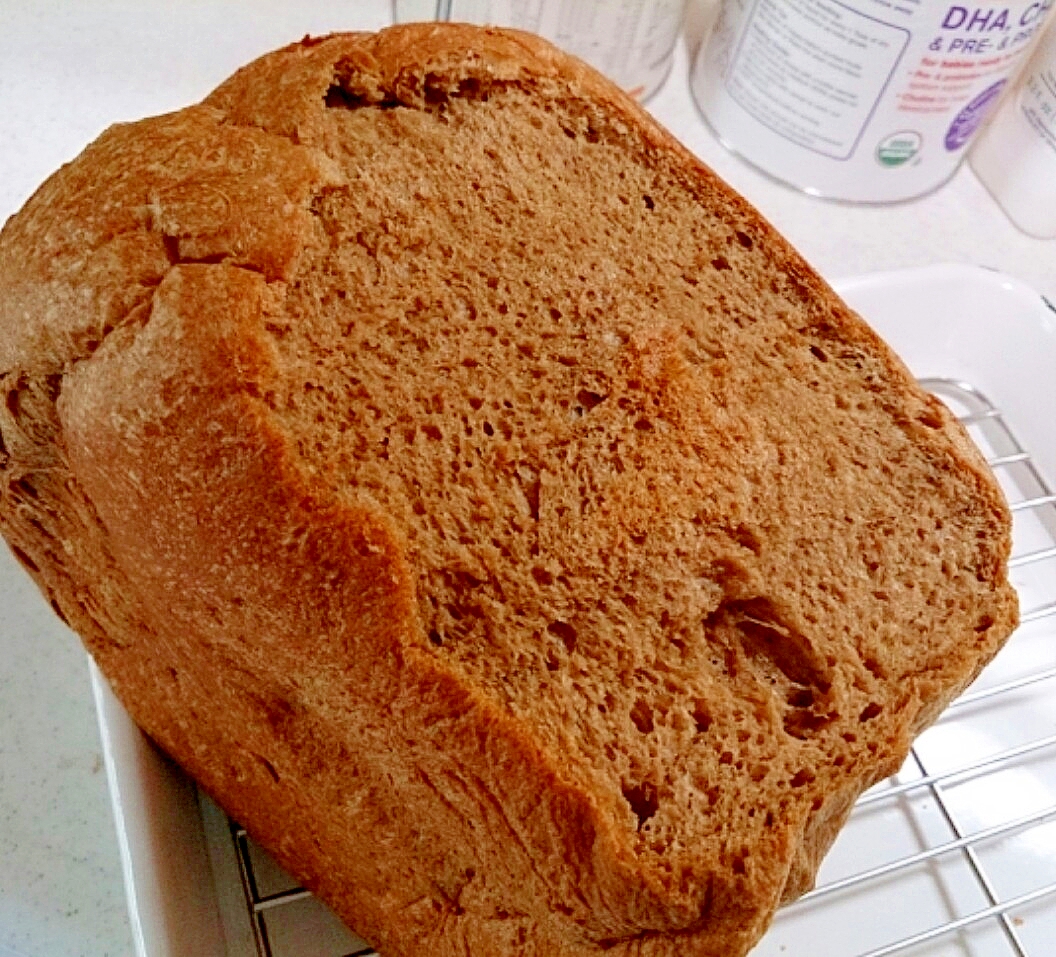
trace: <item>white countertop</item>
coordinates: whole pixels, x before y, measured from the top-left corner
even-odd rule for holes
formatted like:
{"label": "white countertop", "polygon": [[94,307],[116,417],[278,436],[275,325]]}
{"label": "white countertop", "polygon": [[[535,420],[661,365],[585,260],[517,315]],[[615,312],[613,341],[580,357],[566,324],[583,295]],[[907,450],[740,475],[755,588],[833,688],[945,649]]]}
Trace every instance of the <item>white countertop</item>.
{"label": "white countertop", "polygon": [[[0,957],[131,955],[132,942],[84,655],[75,639],[59,623],[5,549],[0,549]],[[170,110],[200,98],[252,56],[303,36],[339,29],[372,29],[388,23],[390,7],[385,0],[344,4],[258,0],[176,4],[123,0],[75,3],[39,0],[32,5],[0,5],[0,222],[16,211],[43,179],[112,123]],[[681,44],[670,79],[649,106],[661,121],[746,196],[829,278],[936,262],[976,263],[1018,276],[1056,302],[1056,241],[1031,240],[1011,225],[966,166],[940,191],[918,201],[887,207],[850,206],[817,201],[771,181],[724,151],[699,118],[688,92],[686,48]]]}

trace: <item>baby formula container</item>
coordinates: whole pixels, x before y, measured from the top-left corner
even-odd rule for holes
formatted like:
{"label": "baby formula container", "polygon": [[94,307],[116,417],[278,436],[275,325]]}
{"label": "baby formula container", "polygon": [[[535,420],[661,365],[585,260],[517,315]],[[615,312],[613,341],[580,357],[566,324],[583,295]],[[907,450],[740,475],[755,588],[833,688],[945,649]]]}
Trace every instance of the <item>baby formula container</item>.
{"label": "baby formula container", "polygon": [[851,201],[880,203],[908,199],[934,190],[952,175],[1043,24],[1056,0],[1008,0],[1002,3],[954,3],[947,0],[725,0],[721,18],[709,42],[697,55],[691,83],[698,106],[718,136],[731,149],[770,174],[815,195]]}

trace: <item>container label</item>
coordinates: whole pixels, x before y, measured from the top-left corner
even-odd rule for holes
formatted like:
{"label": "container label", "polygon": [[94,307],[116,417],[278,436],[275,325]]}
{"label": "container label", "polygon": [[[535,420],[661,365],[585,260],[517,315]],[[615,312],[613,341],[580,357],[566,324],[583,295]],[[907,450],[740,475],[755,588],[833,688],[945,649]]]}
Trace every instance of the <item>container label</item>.
{"label": "container label", "polygon": [[1052,0],[1014,6],[947,5],[936,29],[932,31],[926,49],[912,62],[895,95],[898,112],[919,115],[925,123],[928,116],[948,117],[957,111],[945,135],[944,143],[946,150],[955,151],[965,146],[996,104],[1008,76],[1052,5]]}
{"label": "container label", "polygon": [[910,31],[829,0],[758,0],[749,24],[743,35],[726,81],[729,93],[745,110],[774,131],[808,149],[838,159],[849,158],[910,39]]}
{"label": "container label", "polygon": [[1056,58],[1051,58],[1049,62],[1043,63],[1039,69],[1028,76],[1020,95],[1020,108],[1026,120],[1049,149],[1056,153]]}

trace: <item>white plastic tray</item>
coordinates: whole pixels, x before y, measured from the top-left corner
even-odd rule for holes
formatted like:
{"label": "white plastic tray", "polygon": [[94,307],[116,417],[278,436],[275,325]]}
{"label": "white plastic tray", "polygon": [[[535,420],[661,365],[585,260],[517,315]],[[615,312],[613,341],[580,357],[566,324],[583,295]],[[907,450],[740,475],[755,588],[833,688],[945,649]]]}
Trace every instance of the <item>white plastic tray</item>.
{"label": "white plastic tray", "polygon": [[[901,775],[867,795],[823,866],[818,887],[846,879],[849,887],[820,893],[783,911],[752,957],[882,957],[886,954],[1047,957],[1056,951],[1056,880],[1056,737],[1056,677],[1037,679],[1056,666],[1056,616],[1045,612],[1056,600],[1056,558],[1044,553],[1056,543],[1056,503],[1028,504],[1056,485],[1056,310],[1032,290],[1000,274],[968,266],[942,266],[859,278],[836,284],[841,292],[891,343],[919,378],[929,380],[958,413],[969,416],[972,432],[991,458],[1012,460],[996,469],[1012,501],[1026,503],[1016,514],[1017,565],[1013,573],[1028,620],[963,701],[922,737]],[[98,675],[92,672],[136,945],[139,957],[257,957],[343,957],[362,946],[310,899],[281,896],[292,884],[255,849],[244,846],[241,862],[225,819],[207,802],[198,803],[193,787],[143,740]],[[253,871],[257,908],[246,906],[246,865]],[[1012,434],[1033,458],[1029,459],[1011,447]],[[261,931],[269,936],[267,952],[260,948]]]}

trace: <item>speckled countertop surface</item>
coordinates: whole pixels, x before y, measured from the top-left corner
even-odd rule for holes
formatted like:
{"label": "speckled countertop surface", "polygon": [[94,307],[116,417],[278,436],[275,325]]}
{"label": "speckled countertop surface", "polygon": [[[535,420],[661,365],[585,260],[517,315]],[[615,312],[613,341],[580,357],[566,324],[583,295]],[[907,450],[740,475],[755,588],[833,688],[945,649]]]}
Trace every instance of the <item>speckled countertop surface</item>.
{"label": "speckled countertop surface", "polygon": [[[85,658],[74,638],[57,621],[5,548],[0,550],[0,957],[129,956],[132,943]],[[339,29],[373,29],[389,21],[390,4],[384,0],[343,4],[268,0],[175,4],[105,0],[96,3],[41,0],[32,4],[0,4],[0,222],[14,212],[53,169],[74,156],[110,123],[173,109],[199,98],[250,57],[304,35]],[[988,266],[1016,275],[1056,301],[1056,241],[1036,241],[1016,232],[966,167],[945,188],[920,201],[884,208],[852,207],[816,201],[772,182],[723,151],[697,116],[688,92],[686,48],[680,45],[671,78],[650,106],[659,119],[757,205],[828,278],[951,260]],[[698,8],[690,27],[703,19]]]}

